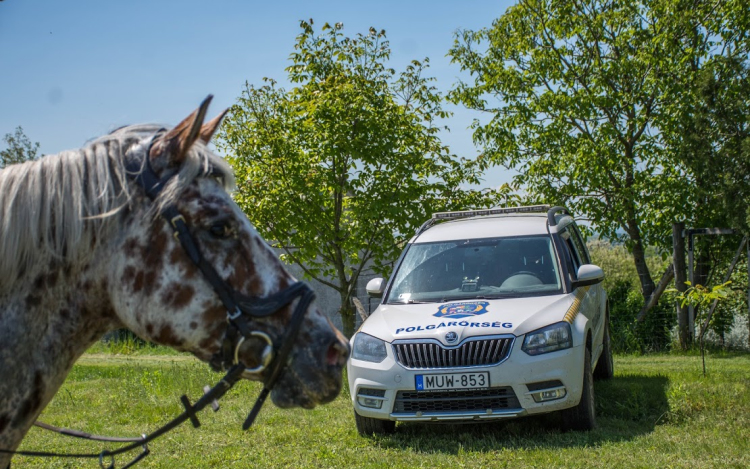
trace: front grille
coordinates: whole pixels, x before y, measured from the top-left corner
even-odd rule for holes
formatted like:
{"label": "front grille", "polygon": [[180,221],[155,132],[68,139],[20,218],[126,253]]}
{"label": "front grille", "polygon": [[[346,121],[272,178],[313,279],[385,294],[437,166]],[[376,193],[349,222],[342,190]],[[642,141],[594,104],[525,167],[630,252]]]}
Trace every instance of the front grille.
{"label": "front grille", "polygon": [[453,412],[497,410],[520,408],[520,404],[511,387],[502,387],[478,390],[440,391],[399,391],[396,397],[393,413],[416,413]]}
{"label": "front grille", "polygon": [[483,338],[469,339],[457,346],[449,348],[434,340],[415,342],[398,342],[393,344],[396,360],[403,366],[410,369],[426,369],[483,366],[496,365],[506,359],[510,353],[513,341],[513,337],[496,337],[494,338]]}

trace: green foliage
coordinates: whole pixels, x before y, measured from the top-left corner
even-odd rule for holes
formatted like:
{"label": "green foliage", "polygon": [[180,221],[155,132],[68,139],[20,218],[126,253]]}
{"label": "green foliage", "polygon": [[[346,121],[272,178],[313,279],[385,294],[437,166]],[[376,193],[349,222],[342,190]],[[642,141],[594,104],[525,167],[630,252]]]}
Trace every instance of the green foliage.
{"label": "green foliage", "polygon": [[643,298],[638,289],[628,281],[619,280],[608,292],[610,315],[610,330],[613,350],[617,353],[640,353],[669,350],[672,341],[671,331],[676,323],[676,317],[672,301],[667,297],[663,297],[659,302],[648,314],[643,322],[636,322],[636,317],[643,305]]}
{"label": "green foliage", "polygon": [[[460,31],[450,52],[453,61],[472,74],[473,82],[459,84],[449,96],[453,101],[490,114],[489,122],[475,122],[474,142],[482,146],[487,160],[519,171],[515,182],[549,202],[562,203],[589,221],[604,238],[624,241],[634,259],[643,294],[649,297],[655,286],[645,259],[645,246],[669,247],[672,222],[678,220],[697,221],[696,206],[704,202],[692,189],[690,168],[675,157],[679,140],[686,138],[685,129],[676,123],[690,114],[694,101],[688,98],[697,94],[696,71],[710,68],[728,55],[747,58],[750,9],[741,1],[717,2],[713,0],[627,0],[609,3],[596,0],[525,0],[509,8],[491,27],[475,31]],[[727,82],[716,79],[713,86],[722,87]]]}
{"label": "green foliage", "polygon": [[699,226],[718,226],[739,229],[745,234],[750,233],[750,206],[746,203],[750,196],[750,183],[746,176],[750,171],[750,68],[747,61],[747,52],[741,48],[729,50],[692,75],[684,78],[690,82],[677,87],[680,102],[690,103],[690,106],[681,106],[671,109],[674,132],[664,136],[669,139],[673,160],[688,169],[687,174],[693,191],[692,198],[695,210],[694,221]]}
{"label": "green foliage", "polygon": [[150,342],[145,341],[137,336],[131,331],[127,329],[119,329],[108,334],[101,340],[92,346],[88,351],[90,353],[136,356],[141,355],[175,355],[179,353],[168,347],[164,347]]}
{"label": "green foliage", "polygon": [[[632,255],[624,244],[614,244],[601,239],[588,239],[587,246],[593,263],[601,267],[605,273],[604,286],[607,291],[612,290],[618,284],[622,282],[629,283],[634,286],[640,285],[638,273],[633,262]],[[671,261],[671,256],[664,256],[662,252],[652,247],[648,247],[645,252],[645,260],[650,272],[654,272],[660,275],[668,268]]]}
{"label": "green foliage", "polygon": [[38,150],[40,145],[38,142],[32,143],[24,133],[22,127],[18,126],[13,134],[9,133],[4,136],[3,140],[7,146],[5,150],[0,150],[0,170],[6,166],[36,159],[38,158]]}
{"label": "green foliage", "polygon": [[732,282],[730,281],[708,288],[698,284],[692,286],[690,282],[686,280],[685,284],[689,286],[685,292],[679,292],[675,289],[668,289],[667,292],[672,292],[676,293],[675,298],[680,301],[682,306],[689,305],[696,307],[708,307],[715,301],[721,301],[727,299],[731,291],[729,286]]}
{"label": "green foliage", "polygon": [[306,275],[340,292],[343,310],[352,311],[349,301],[361,271],[368,264],[376,272],[387,276],[404,243],[434,211],[489,206],[500,197],[495,191],[466,190],[463,186],[479,184],[482,164],[454,156],[439,140],[437,120],[451,115],[442,108],[442,97],[425,75],[430,61],[413,61],[400,73],[386,66],[391,52],[385,33],[371,28],[368,34],[345,37],[342,24],[324,25],[318,34],[310,23],[303,21],[287,73],[295,87],[288,91],[278,87],[275,81],[267,78],[261,87],[248,84],[222,126],[218,147],[227,152],[237,175],[238,187],[235,199],[262,235],[283,251],[282,260],[302,266]]}
{"label": "green foliage", "polygon": [[702,329],[713,302],[718,302],[708,324],[708,329],[718,334],[722,347],[726,335],[733,326],[735,313],[746,311],[745,298],[731,288],[732,280],[709,287],[698,284],[693,286],[689,281],[684,282],[689,286],[685,292],[679,292],[675,289],[668,289],[667,292],[673,294],[675,299],[680,302],[682,306],[689,305],[694,306],[696,313],[696,321]]}

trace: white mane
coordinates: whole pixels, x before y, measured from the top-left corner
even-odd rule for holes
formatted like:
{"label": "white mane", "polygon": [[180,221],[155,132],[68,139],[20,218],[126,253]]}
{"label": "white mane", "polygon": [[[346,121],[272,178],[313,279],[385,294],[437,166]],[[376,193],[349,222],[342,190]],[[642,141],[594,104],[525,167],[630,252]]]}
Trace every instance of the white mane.
{"label": "white mane", "polygon": [[[93,141],[83,148],[48,156],[36,161],[8,166],[0,171],[0,294],[6,293],[22,279],[48,269],[53,265],[75,265],[83,261],[94,245],[107,237],[116,226],[118,218],[112,216],[128,205],[131,189],[124,165],[126,154],[145,154],[151,137],[162,127],[157,125],[137,125],[124,127]],[[155,205],[154,213],[177,198],[185,187],[209,168],[213,169],[213,177],[219,178],[227,190],[233,188],[234,180],[231,169],[224,161],[209,151],[199,140],[193,146],[179,172],[161,193]]]}

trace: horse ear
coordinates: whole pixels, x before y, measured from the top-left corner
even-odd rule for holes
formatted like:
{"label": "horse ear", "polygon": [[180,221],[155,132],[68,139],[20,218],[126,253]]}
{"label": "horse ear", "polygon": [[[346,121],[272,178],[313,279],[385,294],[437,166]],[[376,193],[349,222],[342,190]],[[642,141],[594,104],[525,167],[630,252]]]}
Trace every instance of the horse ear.
{"label": "horse ear", "polygon": [[219,115],[207,123],[202,126],[200,132],[200,138],[204,143],[208,144],[216,131],[219,127],[223,119],[226,115],[230,109],[226,109]]}
{"label": "horse ear", "polygon": [[151,147],[149,156],[155,168],[162,168],[179,165],[183,162],[190,148],[201,135],[203,121],[205,118],[207,109],[213,97],[209,95],[196,110],[171,130],[156,140]]}

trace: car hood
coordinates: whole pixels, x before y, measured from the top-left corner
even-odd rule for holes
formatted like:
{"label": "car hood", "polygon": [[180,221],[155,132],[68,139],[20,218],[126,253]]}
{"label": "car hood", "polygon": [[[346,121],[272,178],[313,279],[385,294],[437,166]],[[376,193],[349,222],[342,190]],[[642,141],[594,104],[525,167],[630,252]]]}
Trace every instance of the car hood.
{"label": "car hood", "polygon": [[445,337],[448,332],[456,332],[459,341],[467,337],[506,334],[520,336],[536,329],[561,321],[573,303],[576,295],[570,294],[561,295],[485,300],[454,301],[443,303],[413,304],[388,304],[379,306],[363,324],[360,331],[389,342],[399,339],[434,338],[448,345],[455,344],[457,340],[447,343]]}

